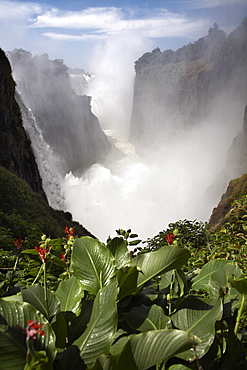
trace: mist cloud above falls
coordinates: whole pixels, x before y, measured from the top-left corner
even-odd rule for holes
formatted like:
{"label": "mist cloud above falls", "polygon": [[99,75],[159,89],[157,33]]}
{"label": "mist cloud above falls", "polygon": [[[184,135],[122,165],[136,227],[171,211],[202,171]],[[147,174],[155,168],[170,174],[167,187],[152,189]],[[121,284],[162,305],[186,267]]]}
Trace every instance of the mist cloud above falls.
{"label": "mist cloud above falls", "polygon": [[[123,157],[114,155],[104,163],[94,165],[80,178],[67,173],[64,183],[64,189],[68,210],[72,213],[74,218],[83,224],[100,240],[105,241],[109,234],[113,236],[118,228],[131,229],[143,240],[156,234],[167,227],[168,223],[183,219],[207,221],[213,209],[217,204],[226,187],[227,183],[231,178],[221,174],[227,159],[227,153],[232,143],[232,139],[241,128],[243,112],[240,99],[232,102],[231,80],[226,88],[226,94],[214,97],[210,112],[205,120],[196,122],[193,126],[181,126],[180,121],[184,118],[177,112],[173,111],[173,117],[163,122],[164,117],[156,113],[162,108],[154,104],[151,110],[146,103],[151,96],[145,98],[145,89],[143,107],[150,110],[150,120],[147,122],[153,137],[159,145],[153,145],[151,151],[147,148],[151,138],[147,137],[147,145],[142,148],[143,156],[139,157],[133,152],[133,148],[126,140],[126,135],[122,138],[121,133],[127,134],[131,111],[134,76],[133,69],[129,67],[129,60],[135,55],[137,47],[145,48],[141,37],[130,41],[124,38],[107,41],[104,47],[95,49],[95,64],[92,64],[95,75],[87,93],[92,96],[92,107],[104,130],[115,130],[113,141],[120,149],[124,147]],[[152,113],[165,124],[162,131],[154,129]]]}
{"label": "mist cloud above falls", "polygon": [[231,143],[230,136],[226,135],[222,137],[223,132],[232,130],[223,123],[219,126],[214,125],[213,122],[205,122],[192,129],[174,136],[174,141],[171,137],[164,139],[164,146],[151,153],[144,159],[132,154],[114,162],[107,166],[97,164],[91,167],[81,178],[77,178],[70,174],[65,177],[64,190],[69,210],[75,219],[80,221],[102,241],[106,241],[107,235],[115,236],[115,230],[121,228],[130,229],[143,240],[156,234],[167,227],[168,223],[183,219],[194,219],[207,221],[214,207],[225,189],[222,183],[218,187],[212,186],[220,178],[222,169],[226,162],[226,154]]}
{"label": "mist cloud above falls", "polygon": [[103,129],[115,129],[124,136],[128,136],[129,125],[131,114],[133,97],[134,79],[135,75],[134,68],[134,61],[145,51],[147,47],[151,46],[151,42],[147,43],[139,36],[132,35],[130,36],[112,37],[103,44],[96,46],[93,55],[90,65],[90,70],[93,71],[94,77],[90,82],[86,93],[92,97],[92,111],[98,118]]}

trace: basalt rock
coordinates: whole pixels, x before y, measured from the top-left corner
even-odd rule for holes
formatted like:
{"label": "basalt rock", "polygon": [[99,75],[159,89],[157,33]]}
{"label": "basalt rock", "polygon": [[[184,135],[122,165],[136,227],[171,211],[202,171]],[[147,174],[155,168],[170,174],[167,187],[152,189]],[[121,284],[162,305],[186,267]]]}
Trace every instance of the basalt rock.
{"label": "basalt rock", "polygon": [[223,195],[218,205],[214,208],[211,216],[209,220],[209,225],[211,229],[215,229],[219,227],[225,223],[229,220],[234,199],[242,194],[247,194],[247,174],[243,174],[240,178],[237,178],[230,181],[226,191]]}
{"label": "basalt rock", "polygon": [[40,56],[34,56],[29,52],[22,49],[16,49],[8,54],[12,67],[14,78],[17,84],[18,91],[21,93],[22,100],[27,107],[31,109],[33,114],[47,144],[49,145],[57,159],[57,164],[60,168],[61,175],[64,175],[71,171],[75,174],[83,172],[87,168],[94,164],[102,161],[110,150],[111,146],[106,136],[100,126],[98,118],[91,112],[90,97],[86,96],[76,96],[71,86],[67,67],[62,60],[58,59],[54,60],[49,60],[47,53]]}
{"label": "basalt rock", "polygon": [[214,27],[209,30],[208,35],[195,42],[181,48],[176,51],[168,50],[161,52],[158,48],[143,55],[135,64],[136,73],[134,91],[133,106],[129,139],[139,147],[155,146],[160,142],[163,146],[164,138],[170,138],[183,130],[211,118],[216,126],[220,115],[226,119],[230,116],[234,118],[233,111],[237,110],[239,120],[246,104],[247,98],[247,17],[239,27],[228,36],[214,23]]}
{"label": "basalt rock", "polygon": [[0,165],[14,173],[19,177],[25,180],[32,190],[41,194],[43,199],[47,199],[42,186],[42,182],[31,146],[30,140],[27,137],[23,127],[20,109],[15,99],[15,83],[12,77],[10,64],[4,52],[0,48],[0,129]]}
{"label": "basalt rock", "polygon": [[93,237],[93,235],[81,225],[77,222],[72,221],[72,217],[70,213],[56,210],[49,206],[45,193],[43,189],[42,182],[31,146],[30,140],[28,139],[22,124],[22,119],[20,109],[15,99],[15,83],[12,77],[10,64],[4,52],[0,48],[0,158],[0,191],[1,195],[0,200],[1,227],[6,229],[10,235],[16,237],[20,236],[23,238],[27,236],[27,232],[34,229],[47,234],[52,237],[64,236],[64,226],[75,227],[77,235],[81,236],[86,235]]}

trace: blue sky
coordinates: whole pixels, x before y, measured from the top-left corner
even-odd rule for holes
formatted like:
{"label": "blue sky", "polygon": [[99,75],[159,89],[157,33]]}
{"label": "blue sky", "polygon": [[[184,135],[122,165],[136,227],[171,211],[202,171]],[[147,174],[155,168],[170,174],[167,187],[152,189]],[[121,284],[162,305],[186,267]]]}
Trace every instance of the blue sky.
{"label": "blue sky", "polygon": [[100,54],[108,50],[108,54],[117,61],[120,56],[131,64],[146,51],[150,51],[159,46],[161,50],[170,49],[174,50],[207,34],[209,28],[216,22],[227,34],[237,27],[247,15],[247,0],[241,0],[147,0],[118,0],[114,1],[106,0],[41,0],[37,1],[11,0],[0,0],[0,47],[5,51],[22,48],[36,54],[48,53],[51,59],[63,59],[68,66],[83,68],[90,72],[94,67]]}

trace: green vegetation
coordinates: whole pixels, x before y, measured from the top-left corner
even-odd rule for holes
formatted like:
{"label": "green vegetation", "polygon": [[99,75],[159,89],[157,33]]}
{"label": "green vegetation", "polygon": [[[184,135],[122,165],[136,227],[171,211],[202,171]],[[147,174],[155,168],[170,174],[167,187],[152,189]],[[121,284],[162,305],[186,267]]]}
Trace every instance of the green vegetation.
{"label": "green vegetation", "polygon": [[78,223],[72,221],[71,214],[55,210],[49,206],[39,193],[33,192],[25,181],[6,169],[0,166],[0,191],[1,195],[0,200],[0,248],[11,250],[13,246],[13,241],[20,237],[24,240],[27,236],[27,242],[36,245],[39,241],[43,232],[53,238],[64,235],[64,227],[68,225],[75,228],[78,235],[92,235]]}
{"label": "green vegetation", "polygon": [[[197,221],[181,220],[170,224],[167,229],[142,244],[130,230],[117,230],[117,237],[109,238],[106,244],[87,236],[79,237],[73,227],[65,226],[64,236],[53,239],[43,234],[38,244],[32,246],[32,237],[13,239],[13,248],[8,248],[13,235],[1,233],[9,244],[1,249],[0,285],[2,297],[0,301],[0,367],[7,369],[53,369],[57,370],[70,369],[114,370],[121,369],[139,370],[224,369],[245,369],[247,364],[246,318],[247,310],[247,264],[246,260],[247,246],[247,195],[239,195],[233,203],[228,222],[218,230],[210,231],[207,225]],[[130,246],[135,246],[134,251],[129,251]],[[23,198],[27,195],[23,187]]]}

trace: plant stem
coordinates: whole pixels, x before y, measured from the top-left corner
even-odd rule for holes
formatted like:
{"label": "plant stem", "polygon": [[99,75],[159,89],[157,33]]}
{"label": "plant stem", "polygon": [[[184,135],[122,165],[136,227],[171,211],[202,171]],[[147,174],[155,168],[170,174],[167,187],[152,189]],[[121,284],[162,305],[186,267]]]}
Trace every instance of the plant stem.
{"label": "plant stem", "polygon": [[99,275],[100,281],[100,288],[101,290],[103,286],[102,275],[102,269],[100,272],[100,277]]}
{"label": "plant stem", "polygon": [[14,278],[14,275],[16,271],[19,260],[19,255],[18,255],[15,261],[15,262],[11,276],[9,282],[8,286],[7,291],[9,291],[11,287],[11,284]]}
{"label": "plant stem", "polygon": [[234,330],[234,333],[237,337],[238,330],[240,323],[241,318],[244,307],[245,300],[245,296],[243,293],[242,298],[242,299],[240,307],[238,311],[236,322]]}
{"label": "plant stem", "polygon": [[159,370],[163,370],[164,369],[165,361],[163,361],[159,364],[156,364],[156,369]]}
{"label": "plant stem", "polygon": [[48,312],[48,306],[47,293],[47,289],[46,274],[46,263],[43,263],[44,275],[44,298],[47,310]]}
{"label": "plant stem", "polygon": [[26,339],[27,349],[27,355],[30,354],[35,358],[36,361],[38,357],[37,356],[36,352],[34,348],[33,341],[33,339],[29,338]]}
{"label": "plant stem", "polygon": [[43,262],[42,265],[41,265],[38,273],[32,284],[32,286],[35,284],[39,277],[43,268]]}
{"label": "plant stem", "polygon": [[171,280],[170,287],[170,294],[169,298],[170,297],[169,301],[168,305],[169,303],[169,315],[171,315],[172,311],[172,304],[171,299],[172,301],[173,290],[175,275],[175,270],[172,270]]}

